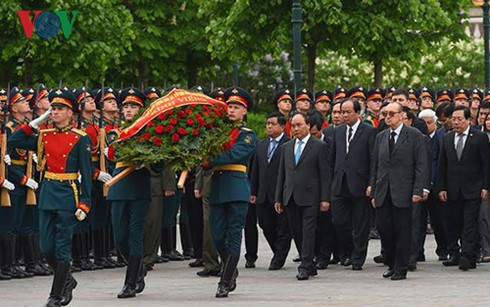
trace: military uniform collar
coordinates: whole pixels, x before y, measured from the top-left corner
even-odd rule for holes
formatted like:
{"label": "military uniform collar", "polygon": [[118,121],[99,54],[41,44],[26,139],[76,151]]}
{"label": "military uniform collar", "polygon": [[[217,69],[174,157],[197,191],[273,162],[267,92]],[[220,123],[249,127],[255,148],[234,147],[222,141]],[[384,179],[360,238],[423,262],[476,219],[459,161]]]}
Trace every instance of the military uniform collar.
{"label": "military uniform collar", "polygon": [[55,127],[55,130],[58,132],[65,132],[71,130],[73,128],[70,122],[68,125],[62,128]]}

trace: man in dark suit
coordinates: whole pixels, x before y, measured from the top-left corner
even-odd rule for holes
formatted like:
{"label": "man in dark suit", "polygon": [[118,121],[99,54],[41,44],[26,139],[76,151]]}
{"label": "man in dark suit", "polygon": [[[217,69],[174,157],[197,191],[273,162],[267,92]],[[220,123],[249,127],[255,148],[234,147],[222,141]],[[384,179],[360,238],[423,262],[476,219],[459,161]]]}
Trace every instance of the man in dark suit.
{"label": "man in dark suit", "polygon": [[331,194],[333,221],[339,240],[342,254],[346,255],[347,261],[352,262],[352,270],[361,270],[366,258],[369,235],[370,209],[369,197],[371,193],[369,182],[371,171],[371,158],[376,132],[375,128],[362,122],[359,118],[361,107],[356,99],[348,99],[342,103],[341,108],[345,124],[335,128],[331,150],[332,189]]}
{"label": "man in dark suit", "polygon": [[429,184],[429,165],[426,144],[423,134],[416,129],[403,124],[402,115],[403,107],[398,103],[391,103],[383,109],[383,116],[389,128],[381,132],[377,135],[374,148],[373,163],[370,183],[373,195],[372,204],[377,207],[378,221],[378,226],[384,251],[384,259],[389,268],[382,276],[386,278],[391,277],[392,280],[401,280],[406,278],[410,247],[412,227],[412,209],[413,203],[417,203],[428,197],[428,193],[423,191]]}
{"label": "man in dark suit", "polygon": [[329,207],[330,182],[329,175],[329,160],[328,144],[310,136],[310,125],[306,116],[299,113],[292,118],[292,133],[296,137],[283,145],[276,188],[275,203],[275,208],[278,213],[282,213],[285,206],[286,208],[293,236],[297,246],[301,246],[301,263],[298,269],[297,280],[307,280],[309,276],[318,274],[313,263],[317,217],[319,210],[328,211]]}
{"label": "man in dark suit", "polygon": [[[478,217],[481,201],[488,199],[489,177],[489,159],[490,150],[487,136],[483,133],[470,127],[470,110],[463,106],[456,106],[452,114],[453,130],[444,136],[439,158],[437,186],[440,200],[446,203],[446,214],[448,245],[450,258],[442,263],[446,266],[455,266],[459,264],[459,268],[465,271],[472,268],[476,268],[476,257],[475,248],[478,238]],[[462,247],[461,252],[458,240],[461,240]]]}
{"label": "man in dark suit", "polygon": [[251,203],[256,205],[259,225],[262,229],[265,237],[274,254],[269,266],[269,270],[277,270],[283,267],[289,251],[291,243],[291,235],[287,215],[279,214],[274,210],[274,199],[282,145],[290,139],[285,132],[286,118],[278,112],[268,115],[266,128],[268,137],[259,141],[257,146],[252,165],[251,178]]}

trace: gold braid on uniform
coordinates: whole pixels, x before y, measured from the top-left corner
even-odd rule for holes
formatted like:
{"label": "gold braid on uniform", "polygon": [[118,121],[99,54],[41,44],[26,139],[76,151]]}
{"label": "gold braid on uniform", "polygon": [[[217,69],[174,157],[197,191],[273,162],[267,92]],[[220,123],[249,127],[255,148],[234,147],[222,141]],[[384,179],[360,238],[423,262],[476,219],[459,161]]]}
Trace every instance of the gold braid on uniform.
{"label": "gold braid on uniform", "polygon": [[38,160],[37,167],[36,167],[38,172],[42,172],[44,170],[46,162],[46,157],[44,153],[44,147],[43,136],[43,132],[47,130],[41,130],[38,135],[37,152]]}

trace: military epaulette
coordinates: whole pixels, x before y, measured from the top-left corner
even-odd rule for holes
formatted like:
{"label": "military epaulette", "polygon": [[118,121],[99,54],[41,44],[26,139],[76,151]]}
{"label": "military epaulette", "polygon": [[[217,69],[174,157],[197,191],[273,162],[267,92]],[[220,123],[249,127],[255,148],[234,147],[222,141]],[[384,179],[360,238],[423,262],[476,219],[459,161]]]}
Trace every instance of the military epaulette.
{"label": "military epaulette", "polygon": [[249,132],[253,132],[253,130],[249,128],[245,127],[241,127],[241,130]]}
{"label": "military epaulette", "polygon": [[11,130],[13,133],[14,129],[13,127],[14,123],[15,122],[10,121],[5,125],[5,126]]}
{"label": "military epaulette", "polygon": [[40,133],[47,132],[52,132],[57,130],[54,128],[49,128],[47,129],[42,129],[38,132]]}
{"label": "military epaulette", "polygon": [[70,130],[73,131],[73,132],[82,136],[86,136],[87,135],[84,131],[74,128]]}

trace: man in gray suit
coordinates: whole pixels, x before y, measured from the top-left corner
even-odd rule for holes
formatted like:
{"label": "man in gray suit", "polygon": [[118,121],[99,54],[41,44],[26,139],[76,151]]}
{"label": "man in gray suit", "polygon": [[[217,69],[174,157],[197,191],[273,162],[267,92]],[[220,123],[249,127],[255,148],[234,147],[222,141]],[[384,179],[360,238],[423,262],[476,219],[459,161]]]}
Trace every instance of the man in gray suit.
{"label": "man in gray suit", "polygon": [[329,173],[329,152],[328,145],[310,135],[310,125],[306,115],[299,113],[292,118],[291,129],[294,139],[284,143],[281,153],[275,199],[275,209],[279,214],[283,212],[283,205],[286,209],[296,246],[301,247],[301,263],[298,269],[297,280],[306,280],[312,275],[317,275],[316,268],[313,263],[317,218],[319,211],[329,211],[330,182]]}
{"label": "man in gray suit", "polygon": [[403,124],[402,118],[402,106],[398,103],[390,103],[383,111],[383,115],[389,128],[379,133],[376,138],[374,150],[372,173],[370,183],[373,195],[372,204],[376,207],[378,215],[378,227],[385,253],[385,263],[390,267],[382,276],[394,280],[406,279],[407,269],[410,252],[410,247],[412,227],[412,205],[428,198],[428,192],[423,189],[429,187],[429,164],[426,145],[423,134],[416,129]]}

